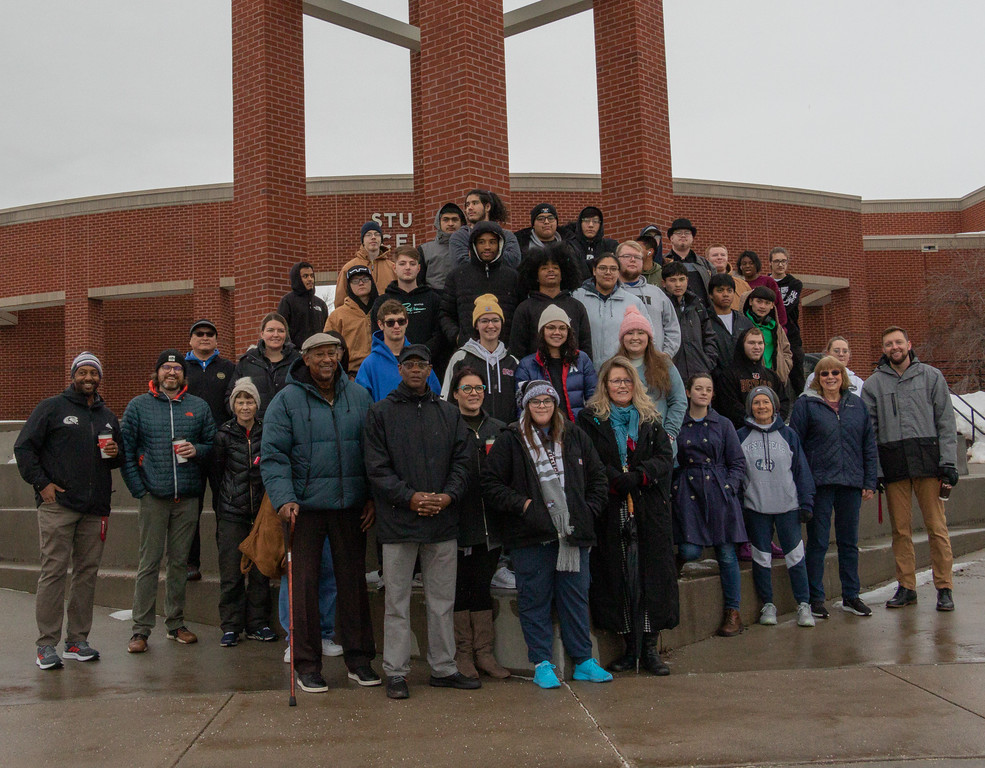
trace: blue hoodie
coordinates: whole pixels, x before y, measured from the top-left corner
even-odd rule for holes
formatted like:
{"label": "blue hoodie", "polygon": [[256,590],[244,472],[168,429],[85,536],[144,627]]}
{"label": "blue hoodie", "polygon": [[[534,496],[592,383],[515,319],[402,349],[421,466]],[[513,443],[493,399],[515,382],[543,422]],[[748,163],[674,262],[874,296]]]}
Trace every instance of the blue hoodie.
{"label": "blue hoodie", "polygon": [[[399,372],[397,359],[386,345],[383,336],[383,331],[379,330],[373,334],[372,346],[370,354],[362,363],[356,377],[356,382],[368,390],[374,402],[383,401],[402,381]],[[432,369],[428,379],[429,388],[436,394],[440,395],[441,387],[436,375]],[[404,345],[409,347],[410,343],[405,337]]]}

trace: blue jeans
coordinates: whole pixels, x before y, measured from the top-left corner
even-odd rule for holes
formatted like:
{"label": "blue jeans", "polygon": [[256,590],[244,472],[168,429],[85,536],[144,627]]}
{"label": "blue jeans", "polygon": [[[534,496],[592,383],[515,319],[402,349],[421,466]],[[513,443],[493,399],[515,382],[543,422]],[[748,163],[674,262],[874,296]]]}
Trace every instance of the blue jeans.
{"label": "blue jeans", "polygon": [[534,664],[552,660],[553,632],[551,613],[552,602],[557,611],[562,641],[566,651],[576,665],[592,657],[588,595],[590,582],[589,557],[590,547],[580,547],[580,571],[576,573],[557,571],[558,542],[517,548],[511,550],[516,577],[518,610],[521,627],[528,650],[528,660]]}
{"label": "blue jeans", "polygon": [[[319,576],[319,608],[321,635],[323,639],[333,639],[334,635],[337,592],[330,545],[327,535],[324,541],[321,559],[321,568]],[[281,581],[278,608],[279,620],[289,638],[289,602],[287,576],[283,575]]]}
{"label": "blue jeans", "polygon": [[746,524],[752,550],[752,566],[754,585],[758,596],[763,603],[773,603],[771,575],[772,561],[771,546],[774,527],[784,555],[794,597],[798,603],[809,602],[809,590],[807,572],[798,509],[779,514],[764,514],[746,509]]}
{"label": "blue jeans", "polygon": [[[730,542],[714,545],[715,554],[719,567],[721,584],[723,595],[723,608],[739,610],[741,590],[740,574],[735,544]],[[703,546],[685,542],[678,544],[679,555],[686,561],[695,561],[702,555]]]}
{"label": "blue jeans", "polygon": [[813,519],[806,525],[807,537],[806,562],[812,602],[825,600],[823,580],[826,553],[829,545],[832,513],[834,516],[840,581],[843,599],[855,598],[859,596],[860,586],[858,571],[858,537],[861,497],[861,489],[837,485],[823,485],[816,488]]}

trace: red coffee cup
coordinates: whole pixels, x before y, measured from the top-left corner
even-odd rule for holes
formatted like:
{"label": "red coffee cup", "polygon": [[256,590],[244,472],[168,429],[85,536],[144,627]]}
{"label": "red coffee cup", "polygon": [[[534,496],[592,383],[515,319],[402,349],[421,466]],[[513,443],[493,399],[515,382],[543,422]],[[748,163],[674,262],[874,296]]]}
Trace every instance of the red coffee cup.
{"label": "red coffee cup", "polygon": [[100,450],[100,454],[102,458],[111,458],[105,449],[108,443],[112,442],[113,438],[112,433],[102,433],[97,436],[97,443]]}
{"label": "red coffee cup", "polygon": [[185,463],[189,460],[187,458],[178,454],[177,451],[178,447],[182,445],[187,443],[188,441],[184,439],[179,438],[172,441],[173,448],[175,452],[177,461],[179,463]]}

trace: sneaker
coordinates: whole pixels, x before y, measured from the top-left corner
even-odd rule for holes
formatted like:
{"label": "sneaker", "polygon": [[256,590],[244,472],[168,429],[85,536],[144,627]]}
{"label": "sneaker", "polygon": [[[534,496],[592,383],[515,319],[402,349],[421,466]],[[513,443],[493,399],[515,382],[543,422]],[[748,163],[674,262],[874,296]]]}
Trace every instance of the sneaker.
{"label": "sneaker", "polygon": [[128,643],[127,649],[128,653],[134,654],[139,653],[145,653],[148,649],[147,636],[139,633],[134,633]]}
{"label": "sneaker", "polygon": [[386,688],[386,694],[389,699],[408,699],[410,695],[406,681],[403,676],[393,676],[388,678]]}
{"label": "sneaker", "polygon": [[167,639],[173,640],[181,644],[193,644],[197,642],[197,636],[184,626],[181,626],[173,630],[168,630],[166,635]]}
{"label": "sneaker", "polygon": [[233,647],[239,644],[239,633],[231,631],[224,632],[220,640],[220,646],[225,647]]}
{"label": "sneaker", "polygon": [[261,627],[263,628],[251,630],[246,635],[248,639],[250,639],[262,642],[273,642],[279,639],[278,635],[268,626]]}
{"label": "sneaker", "polygon": [[900,608],[917,603],[917,593],[913,590],[899,586],[894,596],[886,602],[886,608]]}
{"label": "sneaker", "polygon": [[870,608],[857,596],[852,598],[843,599],[842,604],[843,611],[854,614],[858,616],[871,616],[872,612]]}
{"label": "sneaker", "polygon": [[602,683],[609,682],[613,680],[612,674],[603,669],[594,658],[589,658],[574,667],[572,678],[574,680]]}
{"label": "sneaker", "polygon": [[100,656],[99,652],[93,648],[85,641],[80,641],[72,643],[65,643],[64,658],[85,662],[98,660]]}
{"label": "sneaker", "polygon": [[491,588],[514,590],[516,589],[516,582],[515,573],[504,566],[500,566],[494,574],[490,584]]}
{"label": "sneaker", "polygon": [[58,655],[55,647],[50,645],[37,646],[37,652],[36,663],[39,668],[43,670],[54,669],[59,669],[63,667],[62,659]]}
{"label": "sneaker", "polygon": [[283,658],[284,663],[290,663],[290,659],[291,651],[289,643],[285,650]]}
{"label": "sneaker", "polygon": [[763,625],[772,626],[777,624],[777,613],[776,606],[771,602],[763,605],[760,615],[759,624]]}
{"label": "sneaker", "polygon": [[430,686],[435,687],[453,688],[464,690],[472,690],[481,688],[481,681],[476,677],[468,677],[457,671],[451,675],[439,677],[432,675],[429,682]]}
{"label": "sneaker", "polygon": [[812,611],[812,606],[806,602],[798,604],[797,615],[797,625],[803,627],[815,627],[815,620]]}
{"label": "sneaker", "polygon": [[743,542],[737,548],[737,557],[739,561],[748,562],[752,560],[751,543],[747,542]]}
{"label": "sneaker", "polygon": [[187,581],[192,582],[202,581],[202,576],[201,572],[198,567],[188,566],[187,571]]}
{"label": "sneaker", "polygon": [[533,683],[544,689],[548,689],[559,688],[561,684],[554,671],[557,667],[550,662],[545,660],[536,665],[533,679]]}
{"label": "sneaker", "polygon": [[348,671],[348,678],[356,682],[361,686],[369,687],[381,685],[382,681],[379,675],[367,664]]}
{"label": "sneaker", "polygon": [[782,549],[779,545],[772,541],[771,546],[771,555],[772,559],[784,559],[785,555]]}
{"label": "sneaker", "polygon": [[938,597],[936,607],[936,611],[946,612],[954,611],[954,605],[952,591],[950,588],[943,588],[938,590]]}
{"label": "sneaker", "polygon": [[328,691],[328,685],[320,673],[313,672],[311,673],[299,673],[297,677],[297,681],[300,688],[304,691],[318,693]]}
{"label": "sneaker", "polygon": [[829,619],[829,613],[823,601],[812,601],[810,604],[810,608],[812,616],[822,619]]}
{"label": "sneaker", "polygon": [[344,649],[332,640],[327,638],[322,638],[321,645],[322,651],[322,655],[325,656],[335,657],[343,655]]}

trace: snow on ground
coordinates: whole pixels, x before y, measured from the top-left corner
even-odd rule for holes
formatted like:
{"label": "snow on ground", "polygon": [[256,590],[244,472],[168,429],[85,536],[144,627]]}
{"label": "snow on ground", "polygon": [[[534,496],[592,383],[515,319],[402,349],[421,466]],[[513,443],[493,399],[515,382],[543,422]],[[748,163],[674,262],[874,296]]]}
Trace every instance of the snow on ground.
{"label": "snow on ground", "polygon": [[[973,463],[985,464],[985,392],[980,391],[959,396],[951,395],[952,404],[956,412],[957,432],[975,440],[969,450],[968,462]],[[974,435],[970,420],[974,420]],[[978,412],[972,413],[971,408]],[[961,414],[968,418],[962,418]]]}

